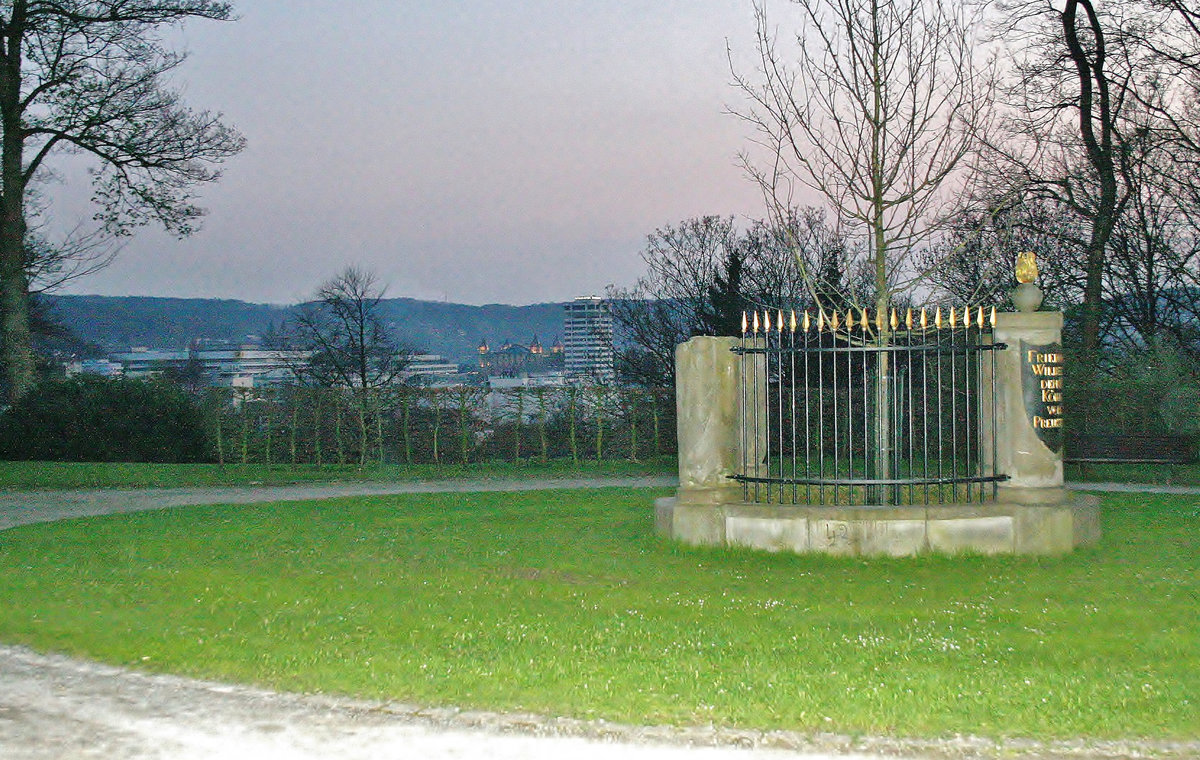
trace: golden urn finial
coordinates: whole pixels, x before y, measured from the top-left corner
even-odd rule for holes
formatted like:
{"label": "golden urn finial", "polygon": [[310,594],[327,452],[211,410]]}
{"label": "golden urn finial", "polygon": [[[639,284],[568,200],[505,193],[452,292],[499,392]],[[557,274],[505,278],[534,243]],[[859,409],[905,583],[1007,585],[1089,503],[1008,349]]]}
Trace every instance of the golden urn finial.
{"label": "golden urn finial", "polygon": [[1019,283],[1035,283],[1038,277],[1038,272],[1035,253],[1031,251],[1025,251],[1018,253],[1016,262],[1015,271],[1016,278]]}

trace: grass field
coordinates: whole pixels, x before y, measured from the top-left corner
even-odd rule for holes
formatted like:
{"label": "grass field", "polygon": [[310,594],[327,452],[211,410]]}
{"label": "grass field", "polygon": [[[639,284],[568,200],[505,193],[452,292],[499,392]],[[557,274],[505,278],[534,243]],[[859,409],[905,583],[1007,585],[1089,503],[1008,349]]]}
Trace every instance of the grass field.
{"label": "grass field", "polygon": [[0,640],[153,670],[260,684],[285,690],[332,692],[413,702],[652,723],[699,724],[931,737],[963,732],[986,736],[1200,738],[1200,508],[1196,497],[1124,495],[1105,499],[1103,545],[1060,558],[967,557],[860,560],[681,548],[653,536],[648,490],[600,489],[512,494],[421,495],[230,507],[199,507],[30,526],[0,532]]}
{"label": "grass field", "polygon": [[543,463],[536,461],[510,462],[499,461],[460,465],[370,465],[362,469],[352,465],[169,464],[119,463],[21,462],[0,461],[0,490],[19,491],[23,490],[251,485],[277,485],[297,483],[360,481],[399,481],[456,479],[588,477],[671,474],[677,471],[675,457],[658,457],[638,462],[623,460],[600,461],[559,459]]}

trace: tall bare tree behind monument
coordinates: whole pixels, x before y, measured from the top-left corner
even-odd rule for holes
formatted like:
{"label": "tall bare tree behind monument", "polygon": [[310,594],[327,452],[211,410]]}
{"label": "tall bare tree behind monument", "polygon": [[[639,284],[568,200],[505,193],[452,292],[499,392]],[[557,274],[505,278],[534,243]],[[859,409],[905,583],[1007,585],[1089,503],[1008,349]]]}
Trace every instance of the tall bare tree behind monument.
{"label": "tall bare tree behind monument", "polygon": [[217,164],[241,150],[244,139],[212,113],[190,110],[167,80],[185,58],[167,47],[160,34],[163,28],[191,19],[229,20],[230,4],[208,0],[6,0],[0,3],[0,344],[7,395],[11,400],[26,393],[35,380],[28,311],[30,250],[28,234],[30,189],[56,155],[70,152],[88,158],[92,173],[96,219],[104,233],[120,237],[151,221],[178,235],[189,235],[203,211],[194,204],[193,188],[218,179]]}
{"label": "tall bare tree behind monument", "polygon": [[[915,268],[916,259],[948,221],[947,191],[962,188],[990,112],[993,79],[963,6],[931,0],[792,0],[786,4],[795,31],[779,33],[761,1],[756,3],[757,67],[753,73],[734,72],[735,80],[747,101],[734,111],[754,128],[756,149],[743,155],[744,166],[761,187],[769,208],[779,217],[794,207],[798,193],[816,194],[832,211],[840,232],[859,242],[872,276],[869,305],[874,308],[880,341],[888,341],[888,315],[895,296],[911,287],[923,274]],[[887,478],[892,446],[889,356],[884,352],[875,367],[875,464],[877,477]],[[800,263],[800,273],[815,299],[823,288],[820,275]]]}
{"label": "tall bare tree behind monument", "polygon": [[[786,4],[795,31],[778,32],[763,3],[756,4],[757,38],[755,72],[733,72],[746,104],[733,110],[754,128],[756,149],[743,155],[744,166],[761,187],[770,208],[782,215],[795,206],[797,195],[816,195],[832,211],[840,232],[861,242],[874,277],[873,308],[885,314],[895,294],[913,284],[915,253],[928,243],[943,224],[947,189],[962,180],[978,146],[978,134],[990,112],[992,80],[962,6],[929,0],[792,0]],[[816,293],[820,273],[801,272]]]}
{"label": "tall bare tree behind monument", "polygon": [[[1085,234],[1079,242],[1080,266],[1074,276],[1079,282],[1079,333],[1086,366],[1095,366],[1111,338],[1111,326],[1124,319],[1118,302],[1126,295],[1132,228],[1148,233],[1147,202],[1161,215],[1170,201],[1171,226],[1185,225],[1198,230],[1196,210],[1200,203],[1200,107],[1200,15],[1187,4],[1169,0],[1130,0],[1120,3],[1069,0],[1053,4],[1034,0],[997,0],[991,21],[997,38],[1011,49],[1000,90],[1005,112],[988,140],[995,180],[991,193],[1024,203],[1051,202],[1079,219]],[[1181,272],[1177,254],[1187,256],[1186,250],[1170,250],[1159,241],[1139,258],[1173,278]]]}

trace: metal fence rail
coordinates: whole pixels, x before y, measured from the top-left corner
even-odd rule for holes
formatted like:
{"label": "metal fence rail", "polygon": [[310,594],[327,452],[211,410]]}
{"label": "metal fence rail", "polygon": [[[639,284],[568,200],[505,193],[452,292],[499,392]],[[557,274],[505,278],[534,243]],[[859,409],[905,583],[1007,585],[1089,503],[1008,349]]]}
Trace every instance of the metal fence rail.
{"label": "metal fence rail", "polygon": [[872,315],[861,309],[816,313],[775,310],[744,315],[742,339],[734,351],[741,355],[740,421],[742,461],[736,479],[743,483],[743,498],[749,502],[854,505],[879,505],[967,503],[995,499],[997,484],[1008,477],[996,471],[996,369],[991,352],[1007,347],[991,340],[996,311],[970,306]]}

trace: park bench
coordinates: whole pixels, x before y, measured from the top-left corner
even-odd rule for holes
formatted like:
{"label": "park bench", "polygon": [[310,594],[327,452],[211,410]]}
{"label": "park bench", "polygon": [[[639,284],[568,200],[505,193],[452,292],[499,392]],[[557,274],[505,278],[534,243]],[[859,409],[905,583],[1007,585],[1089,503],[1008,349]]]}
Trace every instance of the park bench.
{"label": "park bench", "polygon": [[1083,434],[1068,437],[1064,461],[1074,463],[1141,463],[1186,464],[1195,461],[1195,446],[1191,437],[1181,435],[1161,434]]}

